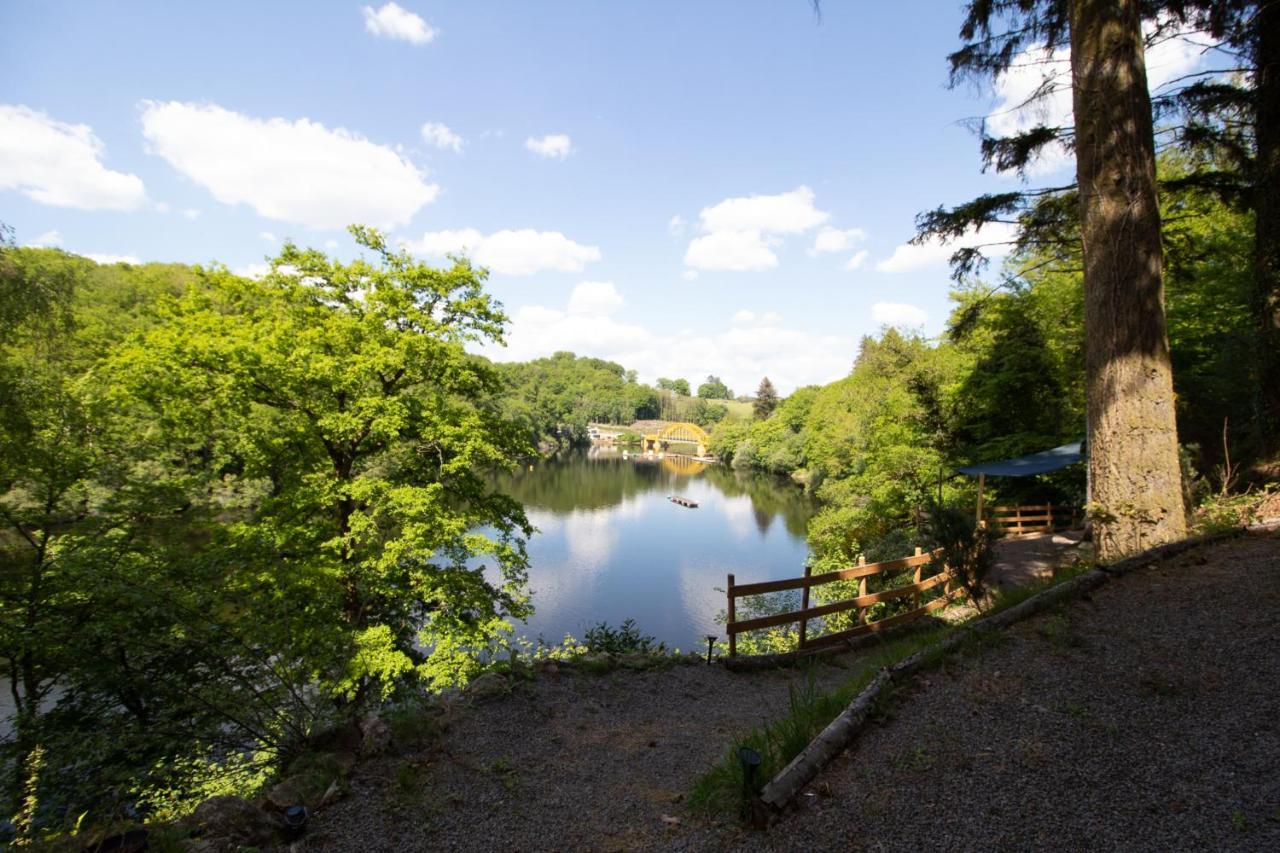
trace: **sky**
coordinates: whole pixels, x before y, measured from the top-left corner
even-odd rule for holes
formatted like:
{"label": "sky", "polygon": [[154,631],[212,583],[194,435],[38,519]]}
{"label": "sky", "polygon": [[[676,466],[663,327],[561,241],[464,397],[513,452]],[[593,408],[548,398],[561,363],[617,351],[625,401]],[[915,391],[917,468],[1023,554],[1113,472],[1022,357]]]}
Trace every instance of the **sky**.
{"label": "sky", "polygon": [[[463,251],[491,271],[487,286],[511,316],[505,346],[482,349],[492,359],[523,360],[562,350],[619,361],[643,379],[723,377],[736,394],[751,394],[765,375],[783,392],[847,375],[862,337],[891,325],[939,335],[949,312],[948,246],[908,246],[919,212],[1017,186],[1017,178],[981,173],[974,118],[1004,132],[1041,119],[1069,121],[1070,95],[1064,88],[1034,107],[1014,109],[1056,63],[1031,62],[990,85],[947,88],[947,54],[959,47],[960,2],[825,3],[817,16],[808,0],[673,2],[270,2],[79,2],[7,0],[0,4],[0,221],[13,227],[17,244],[55,246],[102,261],[216,263],[256,276],[286,239],[349,259],[358,253],[344,226],[368,223],[432,264]],[[1147,55],[1153,88],[1197,66],[1200,53],[1173,41]],[[1049,152],[1030,180],[1070,180],[1074,166],[1067,152]],[[994,227],[966,240],[1001,243],[1010,235]]]}

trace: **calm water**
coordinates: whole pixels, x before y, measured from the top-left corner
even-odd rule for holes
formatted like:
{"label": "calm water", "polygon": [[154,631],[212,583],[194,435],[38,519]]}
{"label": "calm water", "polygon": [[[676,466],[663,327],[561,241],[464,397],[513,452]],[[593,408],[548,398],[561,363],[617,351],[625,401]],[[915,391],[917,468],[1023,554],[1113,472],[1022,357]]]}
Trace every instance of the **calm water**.
{"label": "calm water", "polygon": [[[529,519],[539,529],[529,543],[530,583],[536,612],[517,633],[559,642],[566,633],[582,639],[586,629],[604,620],[615,626],[632,617],[643,632],[684,650],[705,648],[705,634],[723,634],[714,617],[725,608],[726,575],[732,571],[740,583],[800,575],[807,555],[804,531],[814,506],[798,487],[777,478],[672,459],[623,458],[619,450],[596,448],[540,462],[501,483],[502,489],[525,505]],[[701,505],[695,510],[668,502],[670,493],[691,498]]]}

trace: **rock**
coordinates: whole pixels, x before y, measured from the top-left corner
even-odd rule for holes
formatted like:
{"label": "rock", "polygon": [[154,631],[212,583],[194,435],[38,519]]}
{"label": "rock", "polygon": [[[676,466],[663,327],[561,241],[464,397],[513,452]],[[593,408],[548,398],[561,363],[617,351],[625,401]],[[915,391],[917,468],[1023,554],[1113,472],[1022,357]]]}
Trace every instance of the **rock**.
{"label": "rock", "polygon": [[265,847],[275,843],[280,827],[278,821],[269,814],[246,800],[234,796],[224,795],[211,798],[197,806],[192,819],[202,831],[201,849],[209,851],[235,851],[243,847]]}
{"label": "rock", "polygon": [[654,663],[652,656],[641,652],[633,652],[619,657],[619,664],[624,668],[635,671],[641,671],[646,670],[652,667]]}
{"label": "rock", "polygon": [[510,686],[507,679],[497,673],[491,672],[480,676],[468,685],[465,692],[468,698],[473,701],[480,702],[496,698],[510,692]]}
{"label": "rock", "polygon": [[538,661],[535,665],[535,669],[542,674],[552,676],[558,675],[560,670],[559,664],[554,660]]}
{"label": "rock", "polygon": [[330,754],[340,775],[344,776],[348,775],[357,763],[357,755],[353,752],[342,751]]}
{"label": "rock", "polygon": [[358,721],[351,720],[340,726],[328,729],[320,733],[313,738],[311,743],[312,749],[319,752],[348,753],[354,756],[360,751],[362,736]]}
{"label": "rock", "polygon": [[282,812],[292,806],[303,805],[313,812],[322,807],[326,800],[335,799],[330,792],[336,787],[341,792],[344,780],[358,760],[355,754],[346,750],[334,752],[317,751],[303,753],[290,763],[283,775],[283,779],[270,789],[265,798],[265,806]]}
{"label": "rock", "polygon": [[358,762],[356,752],[346,750],[334,751],[317,750],[302,753],[290,763],[284,773],[286,777],[293,776],[313,771],[318,771],[330,777],[346,777]]}
{"label": "rock", "polygon": [[286,778],[272,787],[266,796],[267,803],[276,810],[283,811],[293,806],[302,805],[313,811],[318,809],[330,787],[335,784],[340,785],[340,780],[315,771],[308,772]]}
{"label": "rock", "polygon": [[361,755],[375,755],[386,751],[390,745],[391,739],[391,728],[377,713],[370,713],[360,720],[360,729],[362,734],[361,749]]}

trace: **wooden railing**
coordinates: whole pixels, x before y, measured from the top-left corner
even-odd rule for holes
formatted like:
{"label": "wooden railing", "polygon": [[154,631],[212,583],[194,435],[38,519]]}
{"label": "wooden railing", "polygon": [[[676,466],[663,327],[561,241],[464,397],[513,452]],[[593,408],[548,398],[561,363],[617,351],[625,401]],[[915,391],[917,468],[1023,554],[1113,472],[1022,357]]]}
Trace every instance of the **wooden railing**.
{"label": "wooden railing", "polygon": [[988,526],[996,528],[1001,534],[1010,535],[1050,532],[1075,526],[1081,519],[1080,507],[1046,504],[1010,507],[1006,506],[989,507],[985,520]]}
{"label": "wooden railing", "polygon": [[[861,558],[857,567],[814,575],[808,566],[803,577],[737,585],[734,574],[728,574],[727,594],[728,604],[726,625],[730,657],[736,656],[737,634],[799,622],[798,649],[803,650],[835,645],[849,639],[915,620],[942,607],[964,590],[954,583],[947,566],[936,567],[938,552],[922,553],[918,547],[914,556],[871,564]],[[783,591],[802,589],[801,610],[741,620],[736,620],[736,599],[743,597]],[[859,580],[859,588],[857,597],[811,607],[809,601],[811,588],[834,582]],[[856,627],[845,630],[824,634],[812,639],[806,636],[809,620],[855,609],[858,610]],[[909,611],[871,622],[866,621],[866,610],[873,604],[913,595],[915,606]],[[867,592],[867,580],[874,576],[914,568],[913,583],[871,593]],[[921,594],[945,583],[943,594],[921,606]],[[939,569],[926,576],[926,570]]]}

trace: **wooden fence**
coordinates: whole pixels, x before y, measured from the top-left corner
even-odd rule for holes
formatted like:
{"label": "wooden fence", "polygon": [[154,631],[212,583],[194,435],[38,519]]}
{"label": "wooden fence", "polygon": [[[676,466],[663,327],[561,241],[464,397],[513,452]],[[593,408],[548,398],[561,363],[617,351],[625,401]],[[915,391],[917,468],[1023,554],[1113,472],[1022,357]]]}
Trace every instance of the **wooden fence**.
{"label": "wooden fence", "polygon": [[985,523],[1004,535],[1014,535],[1049,532],[1075,526],[1081,519],[1081,511],[1079,507],[1048,504],[1009,507],[1005,506],[990,507],[986,515]]}
{"label": "wooden fence", "polygon": [[[739,633],[799,622],[799,649],[813,649],[837,644],[851,638],[912,621],[939,609],[964,590],[954,583],[947,566],[936,567],[938,552],[922,553],[918,547],[914,556],[868,565],[863,557],[856,567],[827,573],[813,574],[808,566],[803,577],[738,585],[733,574],[728,575],[727,593],[728,605],[726,630],[729,640],[729,656],[736,656],[736,638]],[[736,620],[736,598],[794,589],[802,590],[801,610],[742,620]],[[859,591],[857,597],[810,607],[810,590],[814,587],[838,581],[859,580]],[[808,622],[813,619],[854,609],[858,610],[856,627],[811,638],[807,636]],[[866,609],[877,603],[900,598],[913,595],[915,607],[909,611],[871,622],[865,621]],[[915,569],[912,583],[872,593],[867,593],[867,579],[884,573],[910,569]],[[921,606],[921,594],[941,584],[946,584],[943,594]],[[941,569],[926,576],[926,570]]]}

